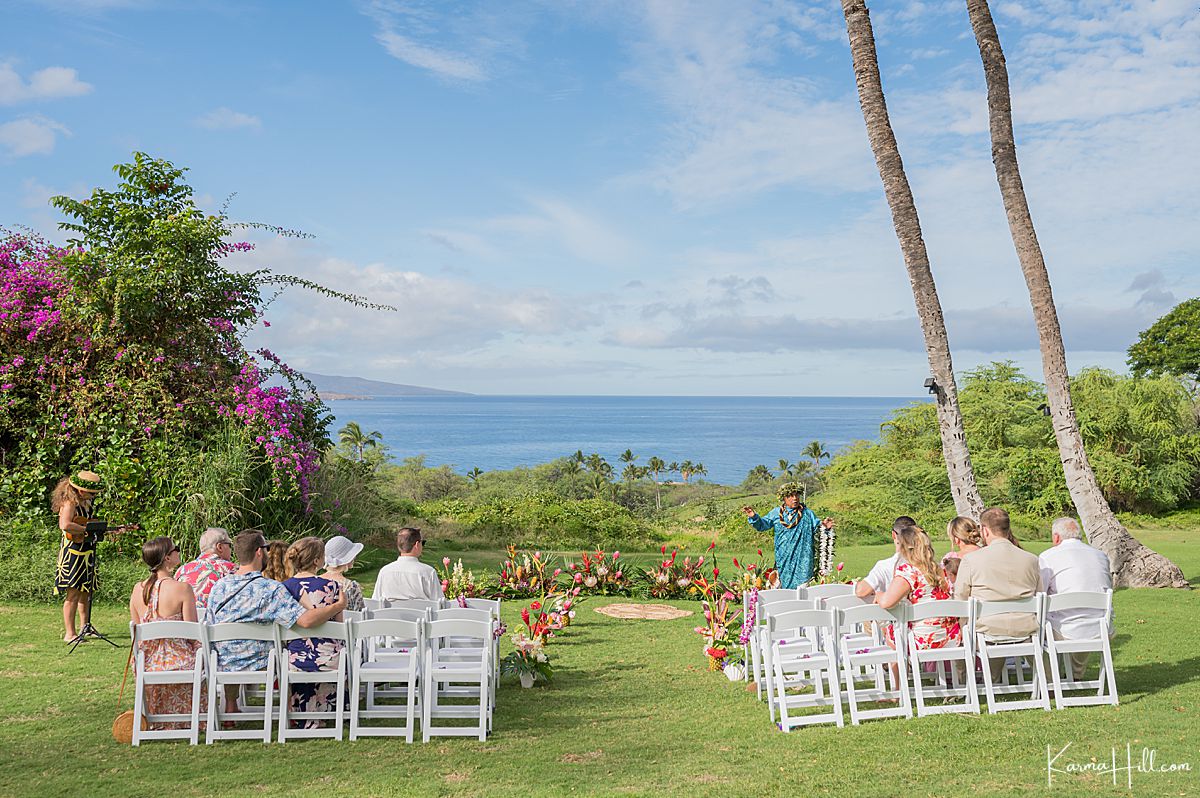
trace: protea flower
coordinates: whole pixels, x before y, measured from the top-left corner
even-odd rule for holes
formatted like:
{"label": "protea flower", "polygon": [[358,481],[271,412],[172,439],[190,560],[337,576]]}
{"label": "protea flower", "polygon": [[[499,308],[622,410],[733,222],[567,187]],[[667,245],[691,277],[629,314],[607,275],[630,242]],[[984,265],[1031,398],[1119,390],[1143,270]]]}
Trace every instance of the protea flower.
{"label": "protea flower", "polygon": [[596,586],[598,582],[595,576],[589,575],[585,580],[584,578],[584,583],[587,587],[592,588]]}

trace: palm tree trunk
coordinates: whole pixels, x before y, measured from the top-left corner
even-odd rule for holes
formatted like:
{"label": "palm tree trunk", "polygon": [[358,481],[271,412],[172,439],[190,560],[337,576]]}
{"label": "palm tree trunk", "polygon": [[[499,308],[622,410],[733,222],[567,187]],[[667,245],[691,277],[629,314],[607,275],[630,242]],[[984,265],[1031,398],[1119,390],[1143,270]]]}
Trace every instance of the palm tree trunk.
{"label": "palm tree trunk", "polygon": [[1039,338],[1046,390],[1067,487],[1090,541],[1109,556],[1115,585],[1133,587],[1187,587],[1187,582],[1179,566],[1135,540],[1116,518],[1101,491],[1088,460],[1072,402],[1064,346],[1045,261],[1036,236],[1017,162],[1007,67],[987,0],[967,0],[967,8],[982,61],[988,94],[987,99],[993,160],[1013,242],[1027,284]]}
{"label": "palm tree trunk", "polygon": [[974,475],[958,400],[952,360],[941,307],[931,270],[915,204],[891,126],[881,82],[872,28],[864,0],[842,0],[861,107],[871,147],[875,157],[910,281],[925,342],[929,365],[937,385],[936,406],[943,453],[956,510],[961,515],[978,518],[984,508]]}

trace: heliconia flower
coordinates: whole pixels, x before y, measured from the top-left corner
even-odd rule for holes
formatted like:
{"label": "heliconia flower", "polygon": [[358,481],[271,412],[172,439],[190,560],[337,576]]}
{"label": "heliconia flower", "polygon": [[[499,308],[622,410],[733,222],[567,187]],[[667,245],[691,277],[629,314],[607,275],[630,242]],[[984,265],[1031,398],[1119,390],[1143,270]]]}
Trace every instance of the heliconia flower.
{"label": "heliconia flower", "polygon": [[732,562],[735,568],[739,568],[741,567],[739,563],[737,558],[735,557]]}
{"label": "heliconia flower", "polygon": [[666,544],[663,544],[660,549],[661,553],[665,554],[667,548]]}
{"label": "heliconia flower", "polygon": [[521,617],[524,623],[528,626],[530,619],[530,614],[528,608],[523,608],[521,612]]}

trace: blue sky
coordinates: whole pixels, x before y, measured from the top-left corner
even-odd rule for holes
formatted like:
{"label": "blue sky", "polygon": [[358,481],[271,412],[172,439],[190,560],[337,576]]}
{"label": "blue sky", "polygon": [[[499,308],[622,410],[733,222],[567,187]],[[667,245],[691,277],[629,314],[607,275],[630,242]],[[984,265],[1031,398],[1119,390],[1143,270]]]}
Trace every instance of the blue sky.
{"label": "blue sky", "polygon": [[[238,267],[269,266],[397,306],[398,313],[373,314],[296,291],[276,301],[256,339],[303,369],[485,393],[913,395],[928,372],[912,298],[861,119],[838,2],[387,2],[304,3],[0,0],[6,33],[0,63],[0,222],[55,231],[47,197],[113,183],[110,167],[138,149],[185,165],[202,204],[215,208],[233,191],[232,217],[304,229],[314,240],[261,239]],[[1177,302],[1200,293],[1200,141],[1200,16],[1191,0],[993,2],[1012,76],[1019,156],[1063,323],[1070,365],[1121,368],[1135,334]],[[923,224],[959,370],[1009,358],[1040,375],[1035,333],[992,172],[982,77],[963,1],[892,0],[871,4],[888,102]]]}

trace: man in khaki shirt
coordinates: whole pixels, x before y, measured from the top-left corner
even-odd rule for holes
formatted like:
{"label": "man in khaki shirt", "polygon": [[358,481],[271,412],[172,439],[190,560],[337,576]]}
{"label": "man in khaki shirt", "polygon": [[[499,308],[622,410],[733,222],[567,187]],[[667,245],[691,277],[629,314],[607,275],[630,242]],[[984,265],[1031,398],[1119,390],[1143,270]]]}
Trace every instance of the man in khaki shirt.
{"label": "man in khaki shirt", "polygon": [[[1043,590],[1038,556],[1016,546],[1011,532],[1008,512],[999,508],[990,508],[980,516],[980,531],[986,547],[962,558],[955,583],[954,598],[961,600],[976,598],[986,601],[1001,601],[1028,598]],[[1030,613],[1002,613],[978,620],[976,630],[989,641],[1003,642],[1025,639],[1038,631],[1036,615]]]}

